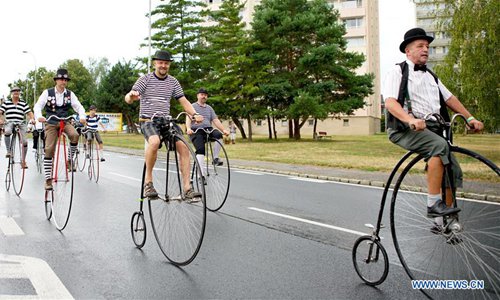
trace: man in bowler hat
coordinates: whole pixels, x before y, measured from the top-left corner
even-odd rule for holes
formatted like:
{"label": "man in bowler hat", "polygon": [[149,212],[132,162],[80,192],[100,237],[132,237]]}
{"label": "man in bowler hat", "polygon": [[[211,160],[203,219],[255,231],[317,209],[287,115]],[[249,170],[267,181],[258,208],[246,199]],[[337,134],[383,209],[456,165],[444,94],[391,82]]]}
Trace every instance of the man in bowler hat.
{"label": "man in bowler hat", "polygon": [[[429,46],[434,38],[430,36],[421,28],[413,28],[406,32],[399,48],[401,52],[406,54],[406,61],[392,67],[385,79],[382,92],[389,115],[388,129],[389,139],[394,143],[404,148],[424,155],[427,162],[427,182],[428,186],[427,205],[427,216],[434,219],[437,226],[442,226],[443,221],[442,217],[459,212],[459,208],[452,207],[452,198],[442,199],[441,185],[445,166],[451,163],[455,180],[455,186],[460,187],[461,183],[461,169],[453,156],[449,160],[449,147],[446,141],[442,136],[442,131],[435,119],[424,119],[428,114],[437,113],[442,115],[448,108],[457,113],[464,115],[472,129],[479,131],[483,129],[483,123],[475,119],[472,115],[454,95],[438,80],[430,73],[426,66],[429,56]],[[403,72],[403,66],[408,67],[407,96],[399,93]],[[452,195],[449,191],[446,195]]]}

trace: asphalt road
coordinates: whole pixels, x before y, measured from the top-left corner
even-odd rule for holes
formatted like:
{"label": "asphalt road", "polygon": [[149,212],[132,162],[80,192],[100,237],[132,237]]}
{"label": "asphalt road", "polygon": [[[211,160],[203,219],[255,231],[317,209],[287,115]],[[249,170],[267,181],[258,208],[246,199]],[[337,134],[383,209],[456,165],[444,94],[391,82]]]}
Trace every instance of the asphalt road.
{"label": "asphalt road", "polygon": [[[233,169],[229,199],[219,213],[208,213],[205,236],[201,250],[195,260],[188,266],[181,268],[170,265],[159,249],[150,229],[145,247],[139,251],[132,243],[130,232],[130,217],[139,207],[140,177],[143,161],[141,157],[108,152],[106,162],[102,166],[100,183],[89,181],[85,173],[76,173],[74,204],[68,226],[60,233],[51,222],[46,220],[43,205],[43,176],[36,172],[31,152],[28,159],[29,168],[26,174],[25,188],[20,197],[6,191],[2,180],[0,187],[0,298],[23,297],[94,299],[122,298],[127,299],[214,299],[255,298],[262,299],[380,299],[423,298],[422,293],[411,289],[410,281],[400,266],[389,238],[383,241],[390,255],[390,271],[387,280],[377,288],[366,286],[357,276],[352,265],[351,248],[357,237],[370,231],[363,224],[375,223],[382,191],[378,188],[237,169]],[[4,175],[6,164],[4,145],[0,150],[0,177]],[[389,237],[391,233],[387,230],[381,235]]]}

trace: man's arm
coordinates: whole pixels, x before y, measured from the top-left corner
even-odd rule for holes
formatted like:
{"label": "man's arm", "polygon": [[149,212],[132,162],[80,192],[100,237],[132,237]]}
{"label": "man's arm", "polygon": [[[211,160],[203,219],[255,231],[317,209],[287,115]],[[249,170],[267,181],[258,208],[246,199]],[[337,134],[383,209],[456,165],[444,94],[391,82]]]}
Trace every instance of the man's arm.
{"label": "man's arm", "polygon": [[453,112],[461,114],[466,118],[474,131],[481,131],[484,127],[483,123],[475,119],[472,115],[463,105],[459,100],[457,97],[452,95],[446,102],[446,104]]}
{"label": "man's arm", "polygon": [[191,116],[189,117],[194,117],[195,121],[195,122],[200,123],[203,121],[203,116],[202,116],[196,112],[192,105],[187,99],[185,96],[182,96],[182,97],[178,99],[184,110],[185,111]]}
{"label": "man's arm", "polygon": [[225,129],[223,125],[218,118],[213,120],[213,123],[217,129],[218,128],[225,136],[229,135],[229,131]]}
{"label": "man's arm", "polygon": [[426,125],[425,121],[420,119],[416,119],[412,116],[407,113],[401,106],[398,101],[394,98],[387,98],[385,101],[385,107],[391,114],[402,122],[407,123],[413,130],[420,131],[425,129]]}
{"label": "man's arm", "polygon": [[191,124],[192,124],[191,118],[186,118],[186,133],[189,135],[193,134],[193,132],[191,128]]}

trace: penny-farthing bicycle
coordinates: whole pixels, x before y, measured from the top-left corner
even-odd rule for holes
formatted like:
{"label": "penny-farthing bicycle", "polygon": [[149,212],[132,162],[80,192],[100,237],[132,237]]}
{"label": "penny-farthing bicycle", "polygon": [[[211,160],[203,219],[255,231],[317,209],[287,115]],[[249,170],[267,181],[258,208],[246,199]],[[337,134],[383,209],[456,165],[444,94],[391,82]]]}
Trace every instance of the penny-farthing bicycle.
{"label": "penny-farthing bicycle", "polygon": [[25,148],[24,148],[21,134],[20,130],[21,123],[13,123],[13,128],[11,136],[11,144],[9,152],[10,153],[5,179],[5,183],[6,189],[8,192],[12,183],[12,185],[15,193],[18,197],[20,195],[23,189],[24,184],[25,170],[22,165],[24,154]]}
{"label": "penny-farthing bicycle", "polygon": [[46,120],[54,119],[59,121],[58,137],[57,139],[52,169],[52,181],[53,189],[51,190],[45,191],[45,208],[47,219],[52,219],[57,229],[61,231],[65,228],[69,220],[72,206],[74,182],[74,172],[75,168],[73,159],[69,159],[70,141],[64,130],[65,124],[74,117],[60,118],[54,115],[53,115]]}
{"label": "penny-farthing bicycle", "polygon": [[[158,193],[158,198],[145,198],[143,189],[146,170],[146,164],[143,168],[139,210],[133,213],[131,221],[131,233],[134,244],[140,249],[144,246],[146,239],[146,224],[144,219],[143,206],[144,201],[148,202],[151,225],[156,240],[162,252],[171,263],[181,266],[186,265],[193,261],[200,249],[203,239],[206,221],[206,208],[204,184],[200,181],[193,182],[191,188],[200,193],[201,197],[194,199],[187,199],[184,195],[183,181],[181,171],[181,164],[187,164],[187,170],[195,170],[197,178],[202,176],[194,153],[183,136],[176,130],[179,117],[186,113],[181,113],[175,119],[170,116],[154,116],[150,119],[140,119],[141,122],[153,122],[160,132],[161,147],[158,151],[158,156],[153,171],[153,183]],[[177,151],[180,146],[189,152],[188,161],[182,161]]]}
{"label": "penny-farthing bicycle", "polygon": [[[457,118],[466,119],[461,115],[454,115],[451,122],[445,122],[439,114],[428,115],[437,119],[444,129],[444,135],[450,146],[450,160],[452,154],[463,170],[461,176],[457,176],[449,165],[445,168],[441,190],[443,199],[451,200],[447,205],[462,209],[456,214],[442,217],[442,225],[436,224],[436,219],[427,217],[427,191],[426,164],[423,156],[410,152],[404,155],[396,165],[390,175],[383,193],[376,226],[367,224],[373,231],[372,235],[362,236],[355,242],[352,253],[352,257],[355,269],[362,280],[369,285],[380,285],[386,278],[389,266],[387,253],[382,244],[379,236],[385,203],[390,191],[392,191],[390,210],[390,224],[393,242],[400,262],[414,284],[423,283],[437,284],[437,288],[418,287],[428,298],[443,299],[500,299],[500,170],[495,163],[472,151],[453,145],[452,126]],[[458,281],[459,288],[449,288],[451,283],[456,285]],[[394,185],[393,178],[397,178]]]}

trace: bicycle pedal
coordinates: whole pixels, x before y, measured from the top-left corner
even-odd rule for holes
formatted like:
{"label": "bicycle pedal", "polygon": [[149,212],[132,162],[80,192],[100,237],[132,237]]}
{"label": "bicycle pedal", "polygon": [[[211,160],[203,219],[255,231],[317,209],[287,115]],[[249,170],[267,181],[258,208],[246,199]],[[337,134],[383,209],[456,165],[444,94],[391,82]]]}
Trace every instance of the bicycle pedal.
{"label": "bicycle pedal", "polygon": [[374,225],[367,223],[363,225],[368,228],[373,229],[375,228]]}

